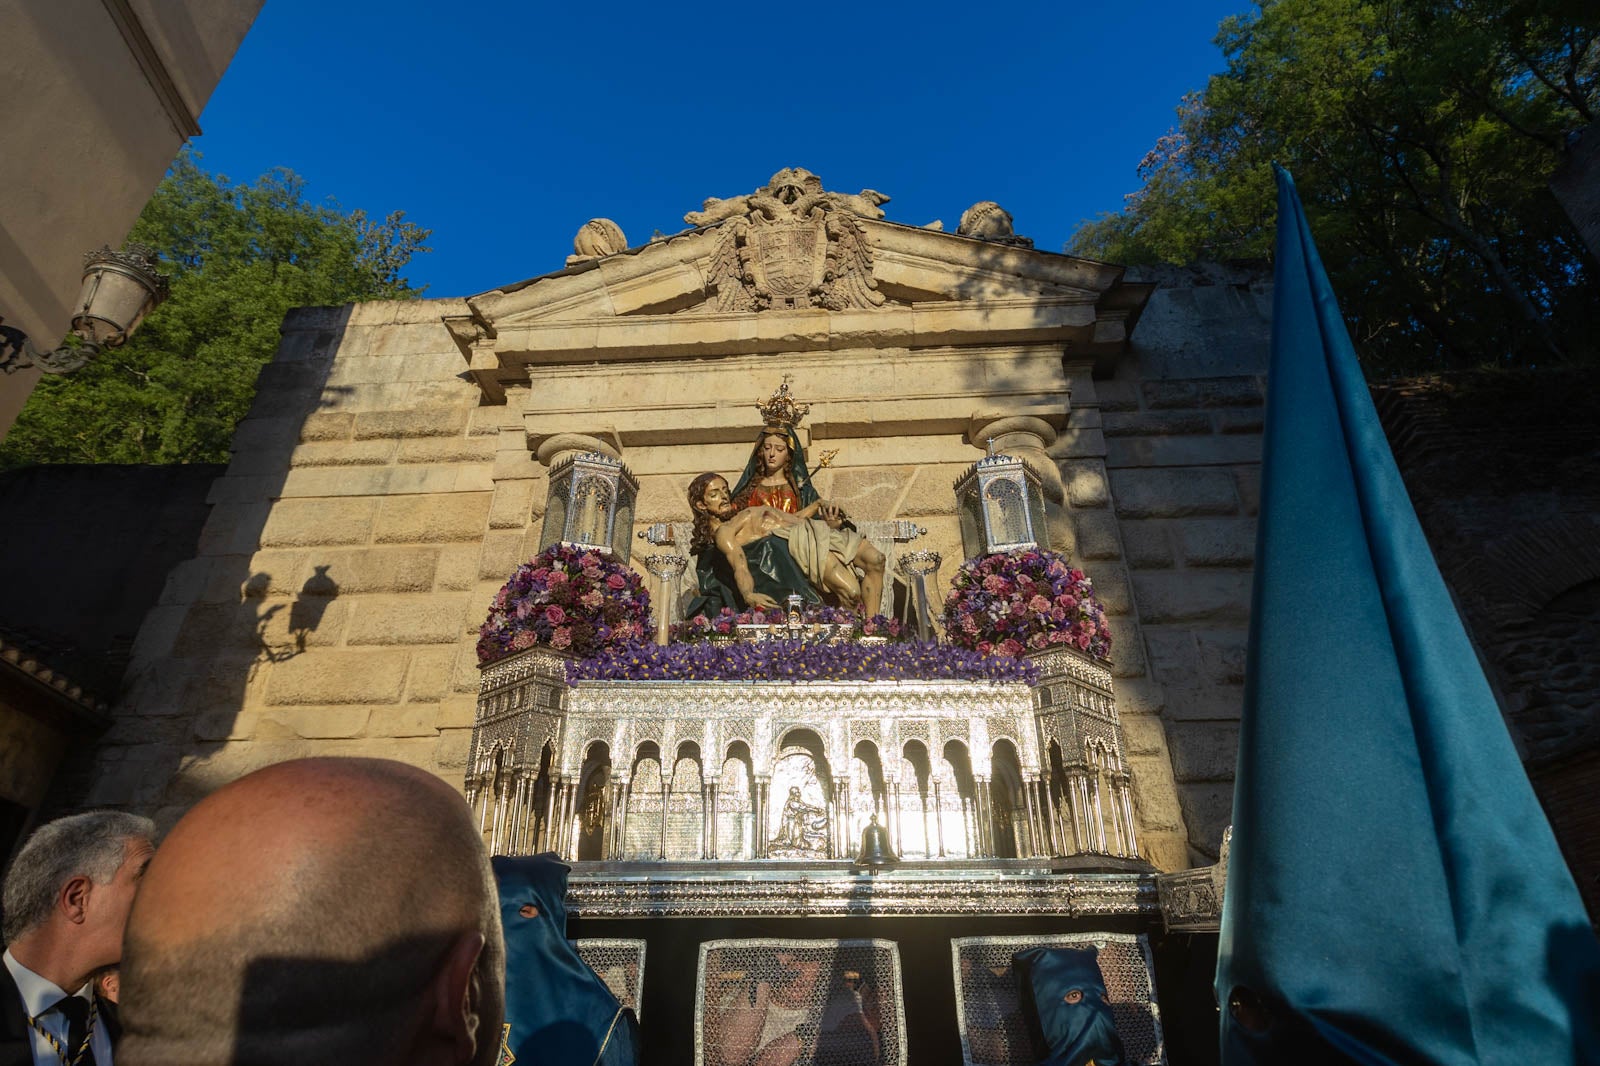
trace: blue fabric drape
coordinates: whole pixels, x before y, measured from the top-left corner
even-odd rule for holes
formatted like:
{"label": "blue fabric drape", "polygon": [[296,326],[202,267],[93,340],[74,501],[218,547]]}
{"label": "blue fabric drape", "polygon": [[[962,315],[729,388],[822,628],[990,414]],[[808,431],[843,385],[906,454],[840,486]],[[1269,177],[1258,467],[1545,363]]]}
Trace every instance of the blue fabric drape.
{"label": "blue fabric drape", "polygon": [[[552,854],[527,857],[493,857],[492,864],[498,887],[506,947],[506,1042],[517,1063],[559,1063],[574,1066],[634,1066],[638,1059],[638,1028],[633,1012],[622,1006],[567,939],[565,898],[569,868]],[[524,917],[522,907],[532,904],[537,913]]]}
{"label": "blue fabric drape", "polygon": [[[1600,955],[1584,909],[1411,507],[1289,176],[1280,169],[1274,318],[1249,656],[1234,800],[1234,828],[1217,974],[1223,1060],[1228,1065],[1325,1062],[1458,1065],[1596,1062]],[[1246,1006],[1237,1014],[1226,1007],[1236,995]]]}
{"label": "blue fabric drape", "polygon": [[[794,561],[787,542],[778,537],[765,537],[743,547],[756,592],[771,596],[782,605],[790,593],[798,593],[806,604],[821,604],[821,598]],[[696,558],[696,577],[699,594],[685,610],[685,618],[692,618],[699,614],[713,616],[726,607],[739,612],[747,608],[737,591],[732,566],[714,545],[701,551]]]}
{"label": "blue fabric drape", "polygon": [[1097,959],[1098,950],[1093,944],[1078,948],[1031,948],[1017,953],[1013,958],[1025,979],[1025,988],[1047,1050],[1037,1066],[1124,1066],[1126,1059]]}

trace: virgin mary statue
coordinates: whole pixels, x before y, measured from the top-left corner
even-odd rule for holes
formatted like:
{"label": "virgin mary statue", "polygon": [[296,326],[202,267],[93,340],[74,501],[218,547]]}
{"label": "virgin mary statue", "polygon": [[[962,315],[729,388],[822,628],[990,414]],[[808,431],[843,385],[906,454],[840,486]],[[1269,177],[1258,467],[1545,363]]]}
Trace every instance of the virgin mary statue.
{"label": "virgin mary statue", "polygon": [[793,514],[820,498],[812,484],[805,452],[794,426],[782,423],[763,425],[742,475],[732,490],[733,502],[738,508],[765,505]]}
{"label": "virgin mary statue", "polygon": [[[795,428],[810,406],[794,402],[784,382],[768,401],[756,405],[764,420],[742,474],[732,491],[733,504],[740,509],[764,505],[794,514],[820,498],[812,483],[806,455]],[[805,604],[820,604],[821,596],[791,556],[787,542],[777,537],[765,537],[743,548],[756,590],[782,602],[791,593],[798,594]],[[687,607],[685,616],[713,615],[725,607],[740,611],[746,606],[738,595],[729,564],[713,546],[698,552],[696,567],[699,594]]]}

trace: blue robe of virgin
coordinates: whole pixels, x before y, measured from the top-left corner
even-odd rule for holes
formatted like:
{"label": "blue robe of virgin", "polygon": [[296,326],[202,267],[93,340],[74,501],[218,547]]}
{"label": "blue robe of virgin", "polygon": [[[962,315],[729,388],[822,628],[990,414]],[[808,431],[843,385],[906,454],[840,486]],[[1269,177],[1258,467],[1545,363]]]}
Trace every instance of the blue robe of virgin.
{"label": "blue robe of virgin", "polygon": [[750,456],[738,482],[733,487],[729,497],[736,500],[758,477],[760,469],[760,450],[763,439],[778,429],[782,430],[789,448],[790,454],[788,474],[803,507],[819,499],[819,495],[812,484],[803,447],[794,428],[790,426],[764,426],[757,438]]}
{"label": "blue robe of virgin", "polygon": [[[569,868],[551,853],[537,856],[492,858],[506,943],[506,1048],[518,1063],[565,1063],[574,1066],[633,1066],[638,1062],[638,1024],[632,1010],[621,1006],[612,992],[580,957],[566,936],[565,897]],[[537,912],[524,918],[522,908],[531,904]]]}

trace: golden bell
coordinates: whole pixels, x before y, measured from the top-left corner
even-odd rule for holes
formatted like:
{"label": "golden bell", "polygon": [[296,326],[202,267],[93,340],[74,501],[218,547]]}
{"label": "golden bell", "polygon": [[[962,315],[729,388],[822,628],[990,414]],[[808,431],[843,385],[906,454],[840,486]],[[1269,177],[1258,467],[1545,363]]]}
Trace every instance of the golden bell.
{"label": "golden bell", "polygon": [[864,828],[860,852],[854,860],[854,866],[885,866],[899,861],[892,849],[886,828],[877,823],[876,815],[872,814],[868,826]]}

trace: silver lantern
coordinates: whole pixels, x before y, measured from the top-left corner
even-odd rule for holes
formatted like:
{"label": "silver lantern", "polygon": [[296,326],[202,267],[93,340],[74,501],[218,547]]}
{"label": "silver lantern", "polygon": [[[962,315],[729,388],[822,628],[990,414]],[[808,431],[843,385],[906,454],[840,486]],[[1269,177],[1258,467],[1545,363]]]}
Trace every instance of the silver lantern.
{"label": "silver lantern", "polygon": [[610,552],[623,564],[630,560],[633,521],[638,485],[636,478],[620,461],[598,453],[586,452],[576,454],[560,461],[551,469],[548,500],[539,545],[540,552],[557,543]]}
{"label": "silver lantern", "polygon": [[968,558],[1034,547],[1047,543],[1043,494],[1039,477],[1018,457],[991,454],[972,465],[954,484],[964,550]]}

